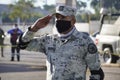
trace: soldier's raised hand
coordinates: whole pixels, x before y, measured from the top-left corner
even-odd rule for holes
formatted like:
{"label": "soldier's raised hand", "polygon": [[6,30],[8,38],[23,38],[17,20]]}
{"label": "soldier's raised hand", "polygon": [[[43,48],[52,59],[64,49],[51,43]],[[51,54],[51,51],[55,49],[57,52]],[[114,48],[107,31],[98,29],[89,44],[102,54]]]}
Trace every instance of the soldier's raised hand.
{"label": "soldier's raised hand", "polygon": [[38,30],[47,26],[50,21],[50,19],[53,17],[50,15],[47,16],[39,19],[32,25],[30,30],[34,32],[38,31]]}

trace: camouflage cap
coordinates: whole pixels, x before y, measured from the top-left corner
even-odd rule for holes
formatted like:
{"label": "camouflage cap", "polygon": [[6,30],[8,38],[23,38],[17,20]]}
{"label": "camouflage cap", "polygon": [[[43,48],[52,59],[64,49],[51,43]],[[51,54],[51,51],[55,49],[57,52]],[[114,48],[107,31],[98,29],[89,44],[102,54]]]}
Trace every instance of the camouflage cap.
{"label": "camouflage cap", "polygon": [[61,5],[60,5],[56,7],[56,13],[66,16],[69,16],[77,14],[76,13],[76,9],[69,6]]}

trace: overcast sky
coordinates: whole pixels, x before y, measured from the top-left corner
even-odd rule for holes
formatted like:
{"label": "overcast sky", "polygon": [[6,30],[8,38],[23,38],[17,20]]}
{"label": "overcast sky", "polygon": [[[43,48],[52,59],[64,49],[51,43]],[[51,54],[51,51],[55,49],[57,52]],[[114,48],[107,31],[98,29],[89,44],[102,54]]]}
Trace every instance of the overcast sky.
{"label": "overcast sky", "polygon": [[[50,5],[53,4],[55,4],[55,0],[36,0],[37,2],[36,1],[35,6],[42,6],[46,3]],[[0,0],[0,4],[10,4],[16,0]]]}

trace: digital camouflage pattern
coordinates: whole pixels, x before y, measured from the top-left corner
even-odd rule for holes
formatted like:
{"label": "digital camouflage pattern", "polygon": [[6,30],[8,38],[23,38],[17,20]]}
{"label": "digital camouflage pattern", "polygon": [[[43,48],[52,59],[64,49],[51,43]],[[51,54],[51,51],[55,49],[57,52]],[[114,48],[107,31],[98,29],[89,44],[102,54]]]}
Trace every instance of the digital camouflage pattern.
{"label": "digital camouflage pattern", "polygon": [[[75,29],[74,30],[70,36],[66,37],[60,37],[56,35],[49,35],[43,36],[39,38],[34,38],[33,40],[34,32],[28,31],[26,31],[22,37],[22,41],[26,42],[30,42],[27,47],[26,49],[30,51],[37,51],[45,53],[45,54],[47,57],[47,80],[86,80],[86,73],[87,67],[91,70],[99,70],[100,68],[100,62],[98,57],[98,53],[97,49],[95,45],[91,39],[88,34],[80,32]],[[91,77],[95,80],[100,80],[100,76],[98,75],[93,75],[89,76]]]}

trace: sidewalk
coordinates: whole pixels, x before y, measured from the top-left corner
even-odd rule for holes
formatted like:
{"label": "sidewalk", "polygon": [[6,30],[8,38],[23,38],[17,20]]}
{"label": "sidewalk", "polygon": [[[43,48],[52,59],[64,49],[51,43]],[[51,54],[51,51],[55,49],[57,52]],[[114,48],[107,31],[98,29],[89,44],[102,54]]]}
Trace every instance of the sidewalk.
{"label": "sidewalk", "polygon": [[[15,61],[11,62],[10,60],[11,56],[10,56],[11,54],[10,47],[6,47],[4,51],[4,56],[6,57],[0,57],[0,78],[1,78],[0,80],[46,80],[46,66],[45,66],[46,64],[45,59],[46,61],[46,56],[43,54],[39,52],[31,52],[23,50],[21,50],[21,59],[19,63],[15,58]],[[104,71],[105,71],[107,76],[105,80],[111,80],[108,78],[112,75],[114,77],[117,73],[119,76],[119,70],[120,64],[102,64],[102,67]],[[88,77],[89,79],[89,74],[90,74],[88,70],[87,75],[87,79],[85,80],[89,80]],[[119,80],[119,79],[115,79],[115,80]],[[119,78],[118,75],[116,78],[118,77]],[[115,71],[112,71],[113,70]],[[113,75],[114,73],[114,76]]]}
{"label": "sidewalk", "polygon": [[45,80],[46,78],[46,67],[45,58],[46,58],[44,54],[37,52],[31,52],[23,50],[21,50],[21,59],[19,63],[16,59],[15,57],[15,61],[12,62],[10,61],[11,55],[10,47],[6,47],[4,50],[4,56],[6,57],[0,57],[0,78],[1,78],[0,80]]}

